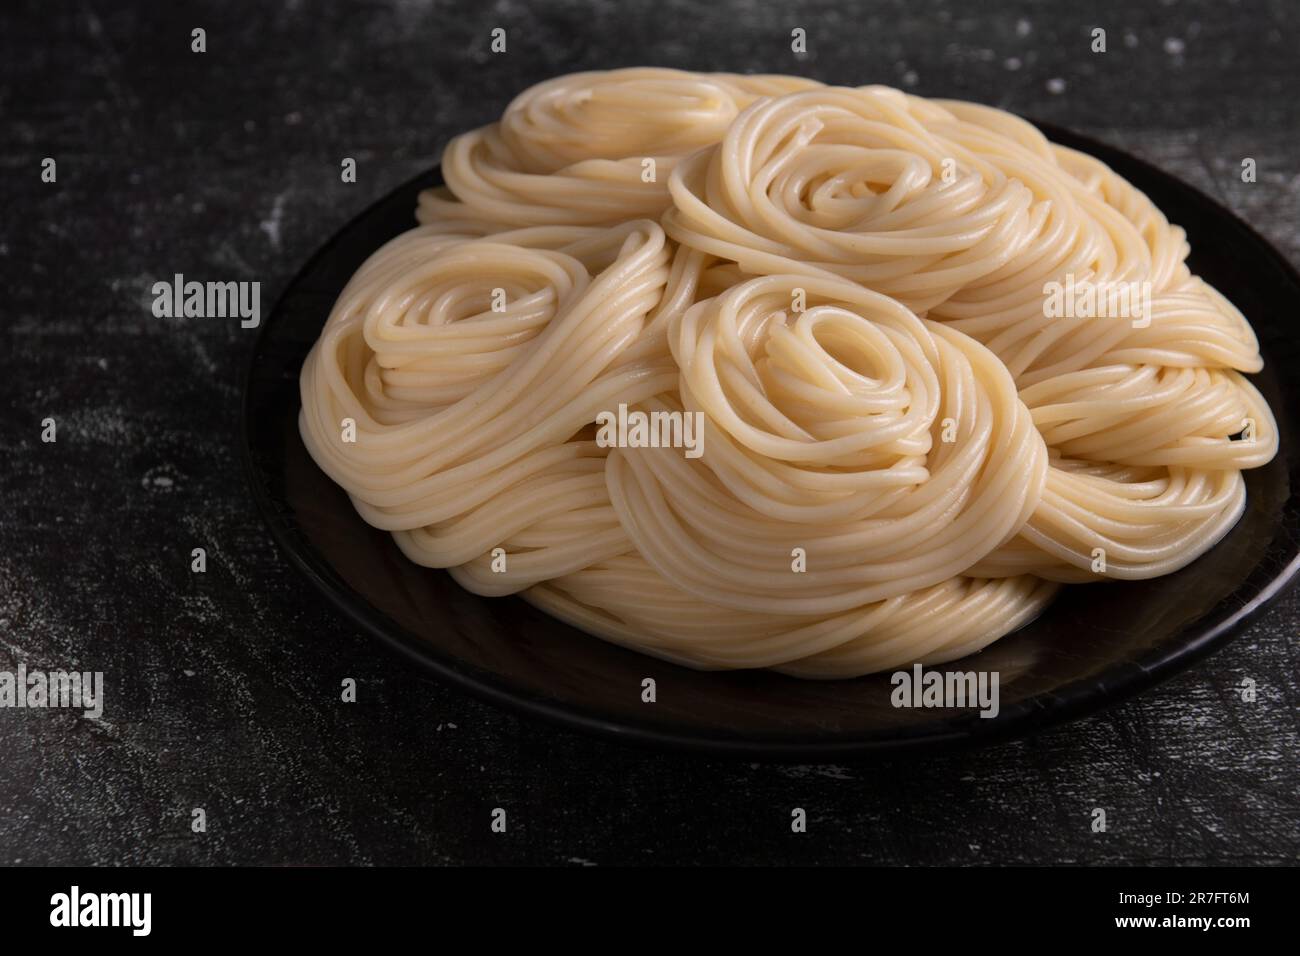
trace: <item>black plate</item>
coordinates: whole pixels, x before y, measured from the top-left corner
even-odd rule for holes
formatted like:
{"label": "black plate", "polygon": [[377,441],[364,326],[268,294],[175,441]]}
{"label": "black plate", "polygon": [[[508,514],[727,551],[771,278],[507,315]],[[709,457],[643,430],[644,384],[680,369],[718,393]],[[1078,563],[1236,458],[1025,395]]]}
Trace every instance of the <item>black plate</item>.
{"label": "black plate", "polygon": [[[656,745],[772,756],[811,756],[935,745],[1020,734],[1098,709],[1164,678],[1223,644],[1285,586],[1297,571],[1300,512],[1298,499],[1300,393],[1284,376],[1300,366],[1300,339],[1293,328],[1300,276],[1261,236],[1203,194],[1123,152],[1043,124],[1049,138],[1098,157],[1149,195],[1172,221],[1186,228],[1192,248],[1190,266],[1234,302],[1255,326],[1267,365],[1255,381],[1277,416],[1282,451],[1269,466],[1247,472],[1248,513],[1215,549],[1177,574],[1154,580],[1071,587],[1034,623],[962,662],[959,667],[1000,671],[1000,714],[991,720],[969,711],[893,708],[887,676],[813,683],[766,672],[704,673],[662,662],[600,641],[547,616],[518,598],[483,599],[464,591],[445,573],[420,568],[406,560],[387,534],[369,528],[307,454],[297,431],[299,369],[340,290],[362,261],[388,239],[413,226],[417,192],[442,180],[436,169],[404,185],[350,222],[300,271],[260,330],[245,385],[242,440],[253,494],[275,538],[313,586],[360,626],[426,670],[501,704],[585,730]],[[641,686],[647,676],[657,681],[657,703],[642,703]]]}

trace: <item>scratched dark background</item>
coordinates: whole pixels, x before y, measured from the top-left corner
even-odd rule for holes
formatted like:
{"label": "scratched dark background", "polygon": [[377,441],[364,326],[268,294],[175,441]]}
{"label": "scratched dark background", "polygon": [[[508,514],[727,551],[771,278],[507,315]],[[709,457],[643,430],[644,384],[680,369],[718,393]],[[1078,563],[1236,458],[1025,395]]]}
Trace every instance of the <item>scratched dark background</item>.
{"label": "scratched dark background", "polygon": [[[234,320],[154,319],[150,285],[169,276],[262,282],[263,316],[304,259],[354,213],[432,163],[449,135],[491,120],[524,85],[569,70],[639,64],[798,73],[847,84],[884,82],[923,94],[975,99],[1093,134],[1186,179],[1239,213],[1296,262],[1300,257],[1300,13],[1292,2],[825,3],[689,0],[460,4],[414,2],[141,4],[10,0],[0,15],[0,405],[1,409],[0,668],[105,670],[109,694],[102,722],[54,711],[0,711],[0,864],[537,863],[1294,863],[1300,858],[1297,630],[1300,594],[1290,592],[1232,645],[1192,670],[1113,710],[1021,741],[975,751],[813,766],[706,759],[633,750],[521,719],[422,678],[325,607],[276,551],[249,501],[235,445],[240,377],[254,337]],[[1245,705],[1234,690],[1244,676],[1258,681],[1258,702]],[[509,53],[488,55],[489,30],[507,28]],[[510,833],[490,834],[489,812],[508,808]],[[191,547],[208,548],[208,574],[189,572]],[[358,183],[340,183],[341,157],[358,158]],[[1091,27],[1108,29],[1108,53],[1089,52]],[[808,833],[789,832],[792,806],[808,809]],[[792,27],[808,30],[808,55],[790,53]],[[340,703],[342,678],[358,679],[359,702]],[[1238,181],[1244,156],[1258,160],[1258,183]],[[1109,833],[1090,832],[1092,808],[1107,808]],[[39,182],[44,156],[57,158],[57,184]],[[40,443],[40,421],[58,420],[58,443]],[[207,29],[207,53],[190,53],[192,28]],[[190,832],[193,807],[207,810],[208,833]]]}

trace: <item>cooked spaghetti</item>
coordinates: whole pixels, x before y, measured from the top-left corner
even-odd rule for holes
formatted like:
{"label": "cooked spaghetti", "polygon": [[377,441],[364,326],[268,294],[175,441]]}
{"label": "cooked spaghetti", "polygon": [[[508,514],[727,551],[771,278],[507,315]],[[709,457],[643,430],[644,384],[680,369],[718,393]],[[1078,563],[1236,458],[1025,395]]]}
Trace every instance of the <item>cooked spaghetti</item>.
{"label": "cooked spaghetti", "polygon": [[[844,677],[968,655],[1034,618],[1062,583],[1147,578],[1178,570],[1214,546],[1243,513],[1243,473],[1275,455],[1277,431],[1268,406],[1245,376],[1263,367],[1251,326],[1227,300],[1187,270],[1185,236],[1139,191],[1094,159],[1052,143],[1025,121],[986,106],[918,98],[885,87],[835,88],[796,78],[633,69],[559,77],[524,92],[497,123],[453,139],[442,158],[446,186],[421,195],[416,227],[377,250],[342,292],[301,372],[301,433],[309,451],[371,525],[391,532],[406,556],[485,596],[516,594],[593,635],[703,669],[768,667],[807,677]],[[612,425],[639,421],[642,441]],[[698,422],[698,448],[681,447]]]}

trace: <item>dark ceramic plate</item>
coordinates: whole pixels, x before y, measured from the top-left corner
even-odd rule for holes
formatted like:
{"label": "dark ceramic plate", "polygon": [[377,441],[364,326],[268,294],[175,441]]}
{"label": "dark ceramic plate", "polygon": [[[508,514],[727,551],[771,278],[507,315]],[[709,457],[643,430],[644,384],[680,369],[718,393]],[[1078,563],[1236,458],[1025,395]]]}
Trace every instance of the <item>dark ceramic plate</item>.
{"label": "dark ceramic plate", "polygon": [[[764,672],[702,673],[659,661],[604,643],[545,615],[518,598],[482,599],[460,589],[448,575],[408,563],[388,536],[367,526],[305,451],[297,430],[299,370],[339,291],[362,261],[385,241],[412,226],[417,191],[441,181],[436,169],[402,186],[349,223],[304,266],[261,329],[246,380],[243,416],[246,463],[255,499],[275,538],[312,585],[357,624],[425,670],[502,704],[574,727],[646,744],[773,756],[813,756],[971,741],[1024,733],[1101,708],[1154,683],[1225,643],[1291,580],[1298,567],[1300,394],[1286,376],[1300,366],[1300,339],[1294,326],[1300,276],[1268,243],[1225,209],[1192,188],[1115,149],[1044,125],[1050,138],[1097,156],[1151,197],[1170,219],[1186,228],[1193,251],[1189,265],[1242,309],[1258,333],[1267,365],[1255,381],[1277,415],[1282,451],[1269,466],[1247,473],[1249,511],[1217,547],[1181,572],[1161,579],[1069,588],[1039,619],[958,666],[1000,672],[1000,713],[983,719],[974,710],[895,709],[887,676],[835,682],[808,682]],[[642,679],[657,681],[657,703],[641,702]]]}

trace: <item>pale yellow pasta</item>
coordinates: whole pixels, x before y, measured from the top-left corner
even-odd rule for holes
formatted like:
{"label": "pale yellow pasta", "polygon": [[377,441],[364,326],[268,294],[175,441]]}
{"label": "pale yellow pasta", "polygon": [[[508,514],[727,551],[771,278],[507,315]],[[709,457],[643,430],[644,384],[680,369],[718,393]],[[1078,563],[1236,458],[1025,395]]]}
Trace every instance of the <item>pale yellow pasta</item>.
{"label": "pale yellow pasta", "polygon": [[[1095,159],[1054,144],[1018,117],[976,104],[926,100],[883,87],[833,88],[795,77],[701,74],[646,68],[561,76],[520,94],[498,123],[453,139],[442,159],[447,186],[421,195],[416,227],[376,251],[342,292],[302,370],[300,432],[309,451],[371,525],[391,532],[406,556],[485,596],[515,594],[593,634],[652,655],[700,668],[774,668],[803,677],[832,678],[955,659],[978,650],[1037,616],[1061,584],[1170,574],[1203,554],[1228,532],[1246,507],[1243,473],[1272,459],[1278,436],[1268,405],[1246,377],[1263,366],[1249,322],[1186,267],[1187,239],[1145,196]],[[604,441],[602,429],[620,407],[657,421],[700,422],[699,448]],[[1077,288],[1142,291],[1118,316],[1114,297],[1057,314],[1048,302]]]}

